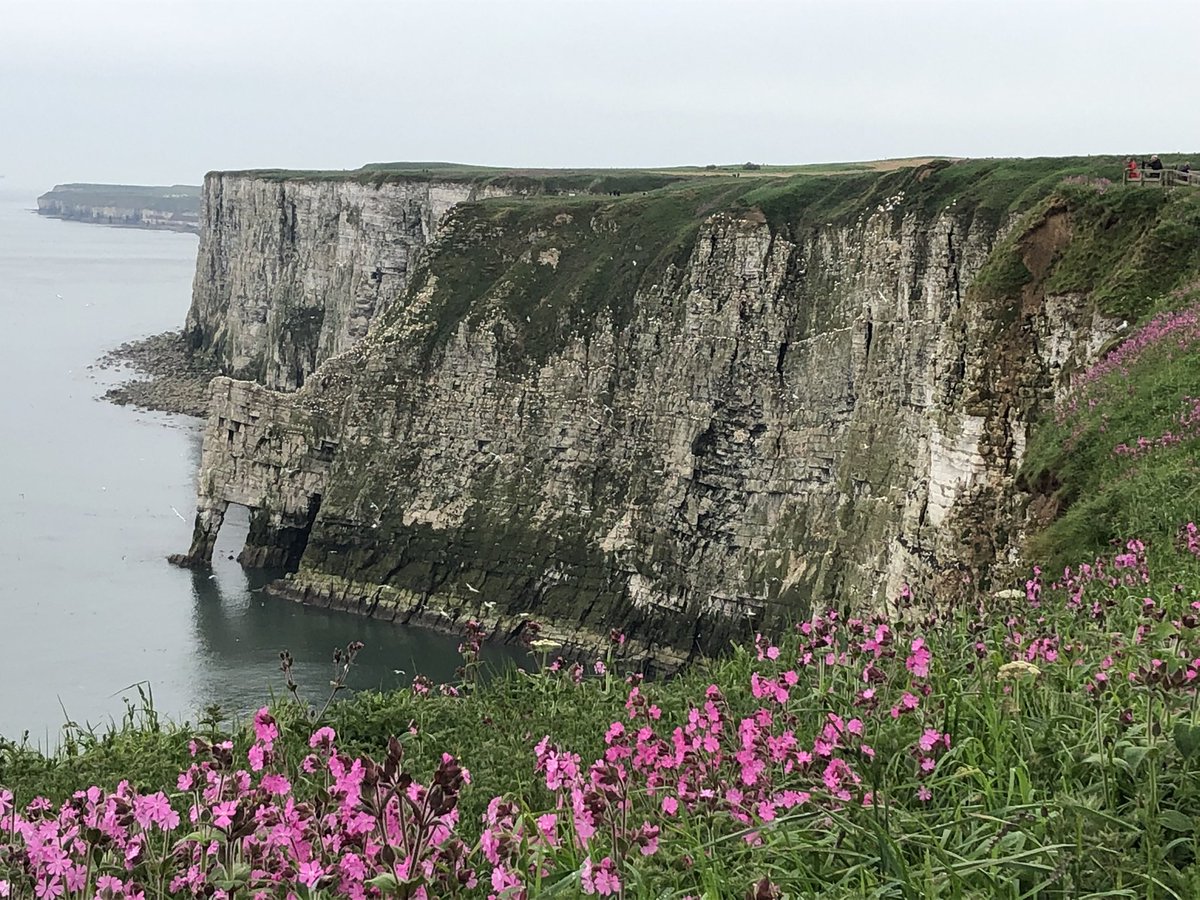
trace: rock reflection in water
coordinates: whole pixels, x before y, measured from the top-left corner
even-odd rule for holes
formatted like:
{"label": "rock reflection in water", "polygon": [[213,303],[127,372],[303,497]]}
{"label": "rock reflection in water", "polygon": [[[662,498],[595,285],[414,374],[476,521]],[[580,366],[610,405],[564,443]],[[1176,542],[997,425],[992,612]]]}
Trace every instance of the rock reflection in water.
{"label": "rock reflection in water", "polygon": [[[247,509],[231,505],[217,542],[212,572],[204,569],[190,571],[197,661],[194,695],[198,704],[211,697],[247,710],[274,692],[277,696],[287,692],[277,664],[279,651],[287,648],[296,660],[295,673],[302,695],[312,703],[327,696],[334,649],[359,639],[365,646],[347,681],[352,690],[397,688],[409,684],[415,674],[423,674],[436,681],[453,681],[459,660],[456,637],[425,630],[403,628],[347,614],[305,607],[266,594],[264,585],[283,574],[277,570],[245,570],[234,560],[244,541],[248,523]],[[520,657],[512,648],[488,646],[484,658],[493,666],[511,665]]]}

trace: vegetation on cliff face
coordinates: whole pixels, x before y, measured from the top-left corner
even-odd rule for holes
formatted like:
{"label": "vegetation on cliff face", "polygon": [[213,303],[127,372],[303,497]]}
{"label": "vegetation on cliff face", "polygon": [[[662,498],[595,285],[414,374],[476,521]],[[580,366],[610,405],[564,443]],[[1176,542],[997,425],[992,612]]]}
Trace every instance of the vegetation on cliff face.
{"label": "vegetation on cliff face", "polygon": [[851,169],[834,177],[827,174],[742,180],[712,177],[675,183],[653,193],[621,198],[555,196],[548,183],[540,198],[501,198],[461,206],[414,292],[436,279],[429,310],[435,347],[466,317],[487,315],[489,297],[527,324],[511,352],[538,364],[562,344],[577,322],[587,327],[606,308],[618,326],[628,322],[633,296],[666,276],[669,265],[686,261],[703,220],[716,211],[766,221],[775,232],[797,241],[833,225],[849,225],[878,211],[893,210],[898,217],[919,210],[931,217],[948,210],[996,229],[1014,219],[1018,222],[980,273],[977,286],[982,299],[1014,299],[1031,277],[1020,257],[1019,239],[1051,210],[1064,209],[1071,218],[1070,239],[1039,276],[1046,294],[1085,293],[1109,315],[1137,316],[1152,298],[1162,295],[1200,267],[1200,192],[1114,188],[1104,176],[1120,172],[1118,158],[1087,157],[1062,159],[941,161],[884,173]]}

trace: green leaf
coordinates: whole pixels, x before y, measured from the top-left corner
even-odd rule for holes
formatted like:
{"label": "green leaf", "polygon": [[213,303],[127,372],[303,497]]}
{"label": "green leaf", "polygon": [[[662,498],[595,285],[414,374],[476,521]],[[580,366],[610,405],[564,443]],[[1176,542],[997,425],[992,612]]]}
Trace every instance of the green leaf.
{"label": "green leaf", "polygon": [[1159,820],[1161,825],[1165,828],[1172,831],[1184,833],[1189,833],[1194,831],[1195,825],[1193,819],[1177,810],[1165,810],[1160,813]]}
{"label": "green leaf", "polygon": [[1156,756],[1158,752],[1158,748],[1147,745],[1129,745],[1124,748],[1122,757],[1129,767],[1132,773],[1135,774],[1143,761],[1149,756]]}
{"label": "green leaf", "polygon": [[1191,758],[1200,748],[1200,725],[1193,725],[1184,722],[1180,722],[1175,725],[1173,733],[1175,744],[1181,756],[1186,760]]}
{"label": "green leaf", "polygon": [[994,855],[1001,856],[1020,854],[1025,848],[1027,837],[1024,832],[1016,831],[1003,835],[994,848]]}
{"label": "green leaf", "polygon": [[1179,630],[1171,621],[1163,621],[1153,628],[1151,632],[1151,638],[1160,643],[1163,643],[1179,635]]}
{"label": "green leaf", "polygon": [[399,884],[397,879],[392,873],[384,873],[365,881],[365,884],[379,888],[385,894],[397,892]]}

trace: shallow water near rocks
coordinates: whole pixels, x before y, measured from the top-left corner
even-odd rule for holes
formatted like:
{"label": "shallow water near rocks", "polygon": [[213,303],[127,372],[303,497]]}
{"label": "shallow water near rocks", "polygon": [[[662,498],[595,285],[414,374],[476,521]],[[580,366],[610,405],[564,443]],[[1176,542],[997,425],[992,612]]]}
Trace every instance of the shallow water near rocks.
{"label": "shallow water near rocks", "polygon": [[49,219],[33,215],[34,196],[0,195],[0,624],[0,735],[53,747],[66,719],[102,726],[125,710],[123,698],[138,699],[136,683],[150,690],[159,713],[193,721],[208,703],[217,703],[229,713],[250,710],[284,687],[277,652],[287,647],[297,660],[297,679],[314,697],[328,686],[333,648],[358,639],[366,644],[349,684],[356,689],[405,685],[417,671],[439,680],[450,679],[458,662],[455,637],[301,607],[266,595],[260,589],[272,573],[247,573],[227,556],[239,552],[247,522],[232,509],[219,540],[213,571],[188,572],[171,567],[164,557],[188,548],[195,499],[194,478],[200,451],[199,420],[118,407],[96,400],[122,373],[89,368],[103,353],[128,340],[180,327],[189,303],[198,238],[191,235],[107,227]]}

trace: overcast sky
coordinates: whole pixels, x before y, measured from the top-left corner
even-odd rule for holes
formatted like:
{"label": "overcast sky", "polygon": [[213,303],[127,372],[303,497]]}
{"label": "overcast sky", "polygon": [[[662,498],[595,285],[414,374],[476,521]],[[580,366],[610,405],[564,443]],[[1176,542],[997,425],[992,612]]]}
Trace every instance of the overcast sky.
{"label": "overcast sky", "polygon": [[653,166],[753,161],[792,163],[924,155],[986,156],[1195,151],[1200,157],[1200,76],[1195,66],[1200,30],[1199,0],[1029,0],[841,0],[769,2],[750,0],[445,0],[0,0],[0,172],[3,186],[44,189],[57,182],[198,183],[208,169],[258,167],[347,168],[382,160],[445,160],[509,166]]}

